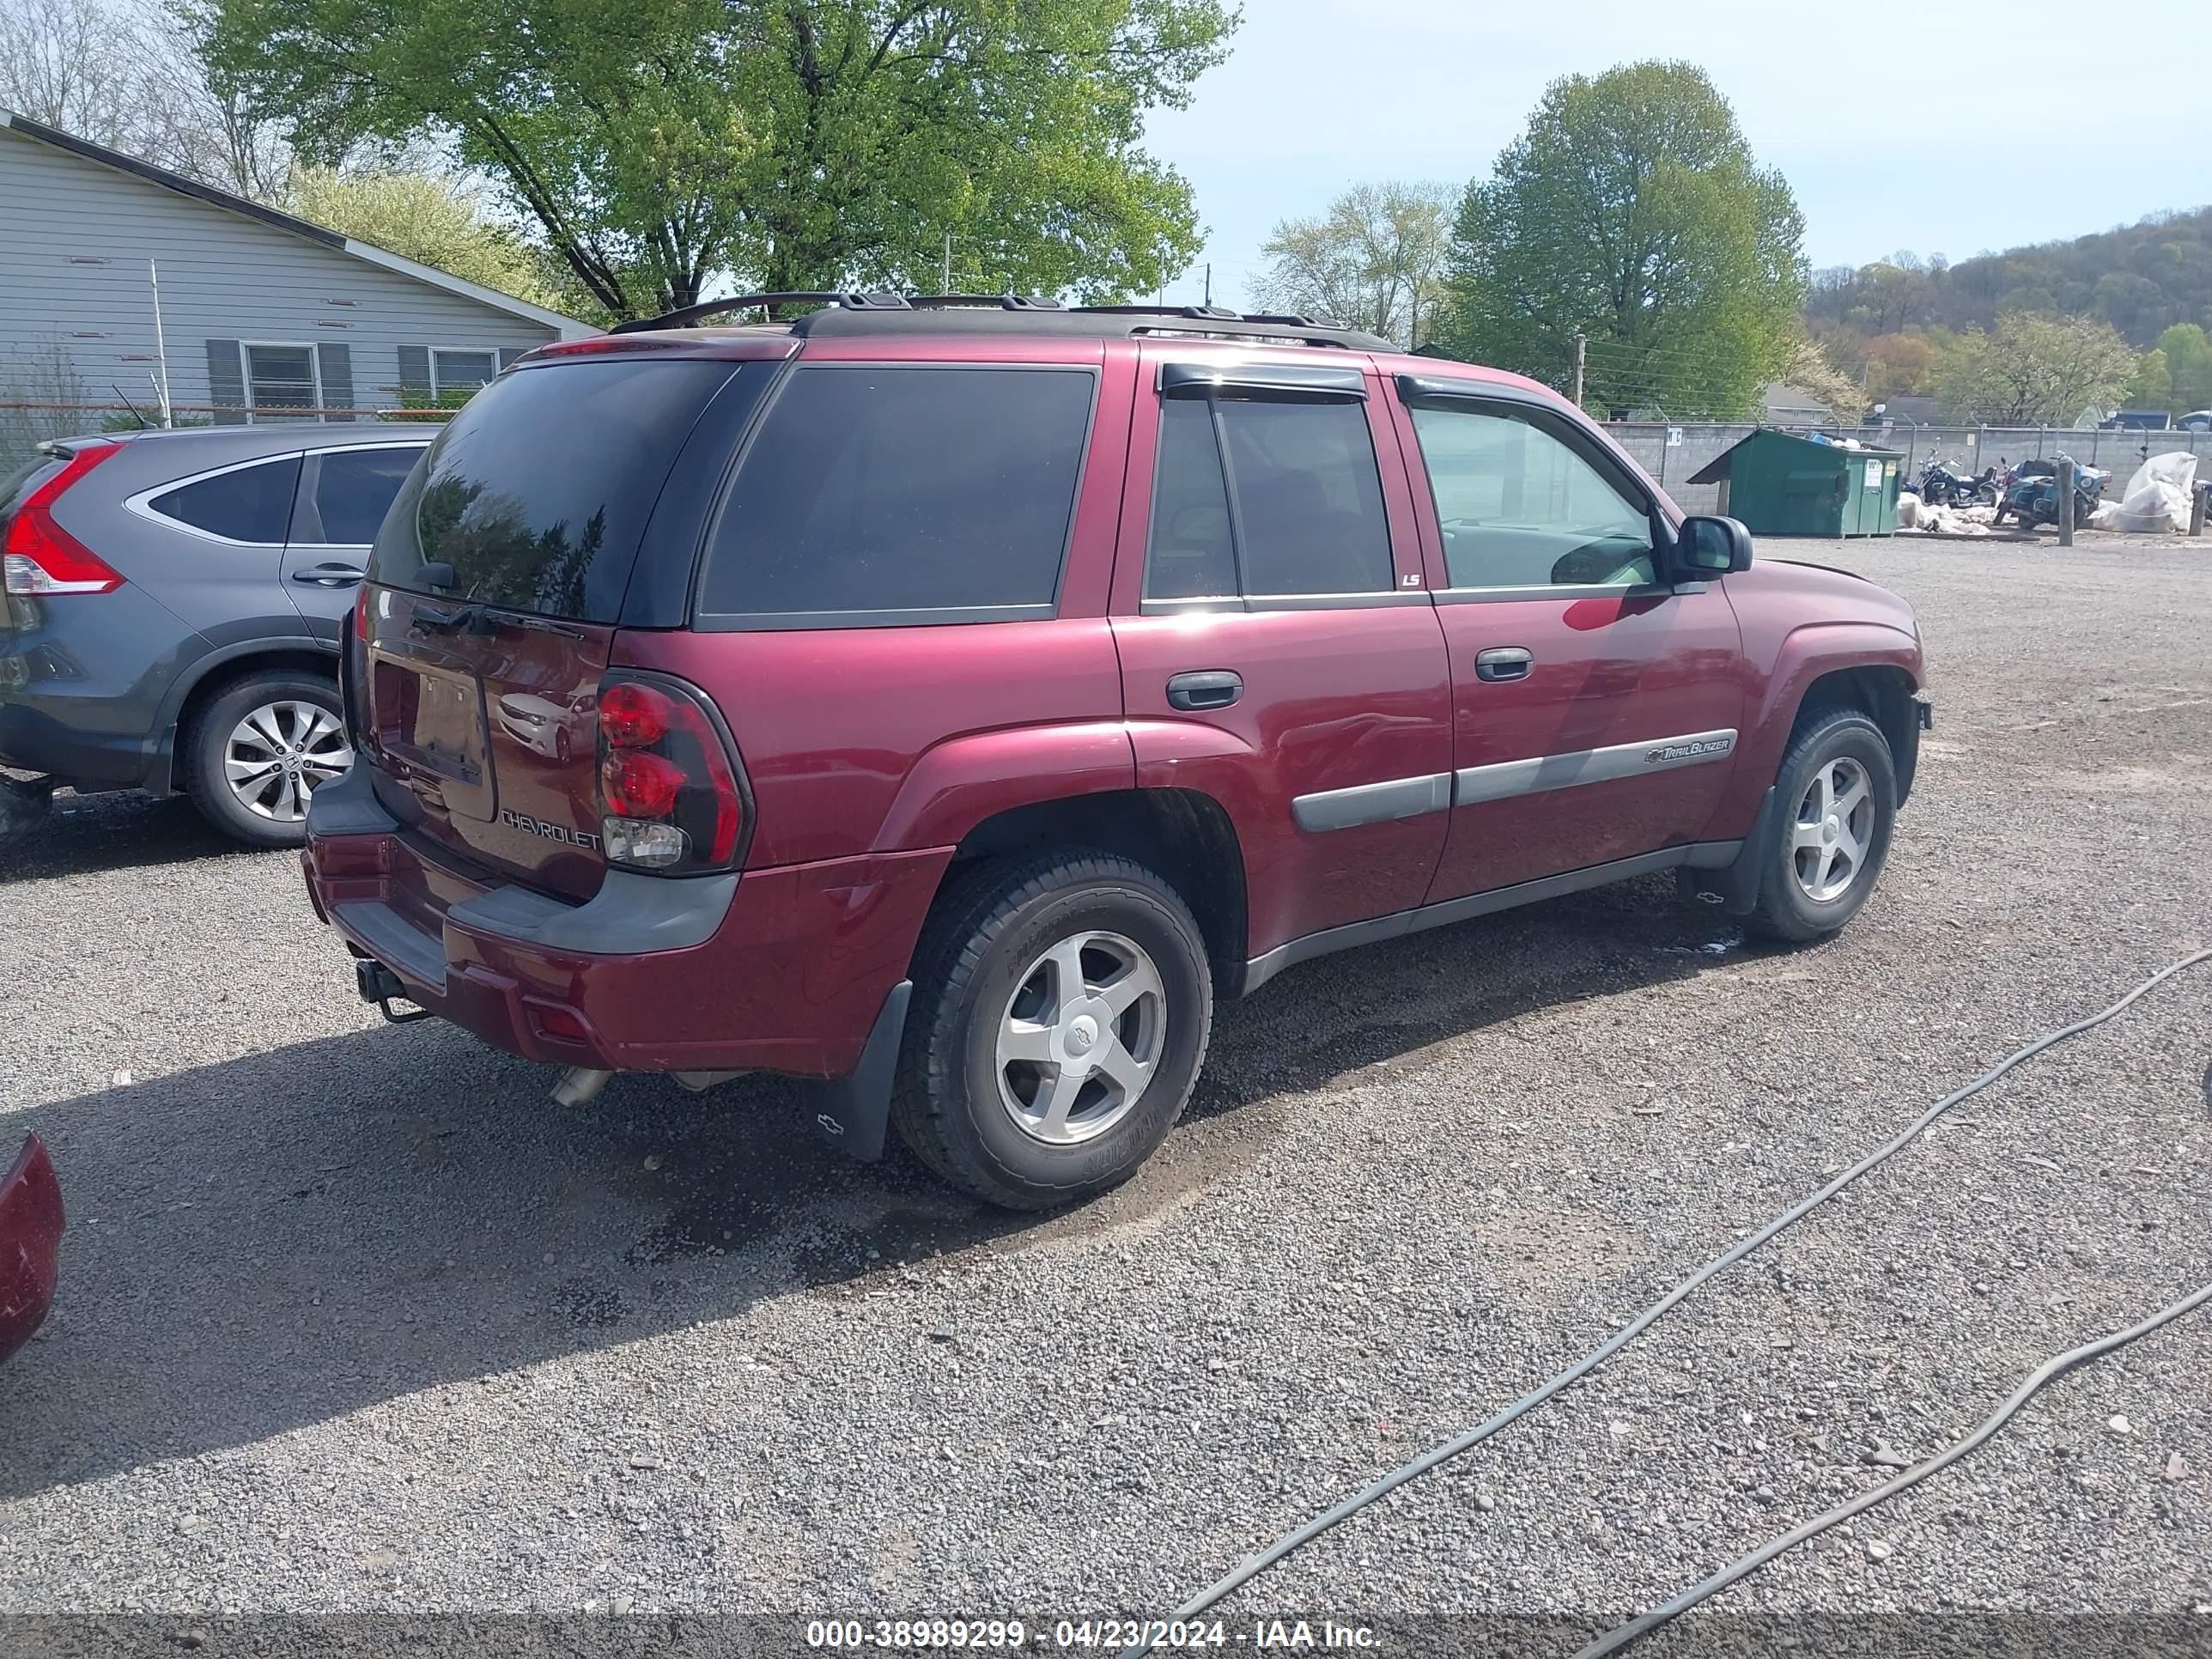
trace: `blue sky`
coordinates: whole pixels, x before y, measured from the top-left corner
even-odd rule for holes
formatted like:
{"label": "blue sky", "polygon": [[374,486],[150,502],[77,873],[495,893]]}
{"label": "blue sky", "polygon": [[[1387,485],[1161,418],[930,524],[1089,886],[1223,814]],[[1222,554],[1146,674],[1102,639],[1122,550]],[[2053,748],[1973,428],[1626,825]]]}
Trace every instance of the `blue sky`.
{"label": "blue sky", "polygon": [[[1548,81],[1639,58],[1683,58],[1701,64],[1730,102],[1758,157],[1785,173],[1807,218],[1806,249],[1814,266],[1863,263],[1903,247],[1960,259],[1981,251],[2103,230],[2158,210],[2212,204],[2212,79],[2203,51],[2172,32],[2188,9],[2119,17],[2071,0],[2011,0],[2003,7],[1925,0],[1249,0],[1229,62],[1200,79],[1191,109],[1155,115],[1148,147],[1194,183],[1219,303],[1237,304],[1278,218],[1314,214],[1346,185],[1389,178],[1466,183],[1515,137]],[[1203,282],[1196,266],[1168,294],[1196,301]]]}

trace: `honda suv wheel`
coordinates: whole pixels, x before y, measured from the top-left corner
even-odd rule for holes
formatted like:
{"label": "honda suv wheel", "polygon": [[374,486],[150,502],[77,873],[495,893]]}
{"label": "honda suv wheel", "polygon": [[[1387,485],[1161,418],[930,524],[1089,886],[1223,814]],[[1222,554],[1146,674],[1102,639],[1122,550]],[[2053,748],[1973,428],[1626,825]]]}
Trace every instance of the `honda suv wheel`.
{"label": "honda suv wheel", "polygon": [[354,760],[333,684],[298,672],[250,677],[218,695],[198,713],[184,740],[185,787],[201,811],[214,823],[240,840],[264,847],[297,846],[304,841],[306,813],[314,789],[344,775]]}
{"label": "honda suv wheel", "polygon": [[1039,1209],[1108,1188],[1127,1178],[1160,1144],[1186,1104],[1210,1038],[1213,990],[1203,938],[1182,899],[1154,873],[1117,856],[1063,853],[984,866],[947,891],[915,957],[916,1000],[909,1020],[894,1115],[903,1140],[933,1170],[985,1200],[1012,1208]]}

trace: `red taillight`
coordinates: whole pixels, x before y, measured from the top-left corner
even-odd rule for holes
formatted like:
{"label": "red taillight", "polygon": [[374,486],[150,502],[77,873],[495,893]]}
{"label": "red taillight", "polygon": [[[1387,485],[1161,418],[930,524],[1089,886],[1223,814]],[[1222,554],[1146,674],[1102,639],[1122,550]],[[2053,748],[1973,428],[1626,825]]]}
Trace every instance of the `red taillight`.
{"label": "red taillight", "polygon": [[669,696],[655,689],[633,682],[619,682],[604,689],[599,702],[599,719],[601,730],[609,745],[623,749],[647,746],[661,741],[668,731],[672,706]]}
{"label": "red taillight", "polygon": [[657,819],[672,814],[686,779],[684,769],[672,760],[648,750],[633,749],[611,753],[601,766],[601,782],[605,803],[609,811],[628,819]]}
{"label": "red taillight", "polygon": [[123,578],[55,521],[52,509],[57,500],[93,468],[118,452],[121,447],[111,441],[84,445],[70,454],[63,468],[33,489],[8,525],[3,544],[0,543],[0,566],[4,566],[4,592],[16,597],[106,593],[123,585]]}
{"label": "red taillight", "polygon": [[360,588],[352,611],[352,625],[353,635],[356,640],[366,641],[368,636],[369,589],[365,582]]}
{"label": "red taillight", "polygon": [[603,807],[602,844],[610,862],[680,874],[727,867],[738,856],[744,825],[744,793],[728,740],[702,693],[676,680],[624,674],[601,685],[598,706],[599,786]]}

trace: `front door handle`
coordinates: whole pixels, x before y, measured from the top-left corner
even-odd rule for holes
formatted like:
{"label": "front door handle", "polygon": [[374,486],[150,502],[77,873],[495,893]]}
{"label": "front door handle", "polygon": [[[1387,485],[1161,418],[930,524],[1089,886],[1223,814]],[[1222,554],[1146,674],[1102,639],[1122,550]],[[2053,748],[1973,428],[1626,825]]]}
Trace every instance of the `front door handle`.
{"label": "front door handle", "polygon": [[296,583],[336,587],[357,584],[364,579],[365,572],[361,568],[331,562],[311,567],[295,572],[291,579]]}
{"label": "front door handle", "polygon": [[1177,674],[1166,682],[1166,696],[1171,708],[1187,712],[1210,711],[1226,708],[1239,701],[1244,686],[1240,674],[1233,671],[1194,671]]}
{"label": "front door handle", "polygon": [[1522,680],[1529,678],[1533,665],[1533,654],[1527,649],[1516,647],[1501,647],[1480,651],[1474,660],[1477,680],[1490,683]]}

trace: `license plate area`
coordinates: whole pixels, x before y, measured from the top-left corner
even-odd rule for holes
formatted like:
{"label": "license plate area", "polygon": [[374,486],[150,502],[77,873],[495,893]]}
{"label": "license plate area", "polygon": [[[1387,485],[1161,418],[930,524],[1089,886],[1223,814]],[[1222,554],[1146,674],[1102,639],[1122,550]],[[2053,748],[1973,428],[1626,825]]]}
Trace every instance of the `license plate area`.
{"label": "license plate area", "polygon": [[374,741],[389,774],[431,806],[441,806],[449,814],[489,823],[496,814],[496,788],[489,752],[483,692],[479,677],[465,662],[426,650],[403,655],[371,649],[372,705]]}

